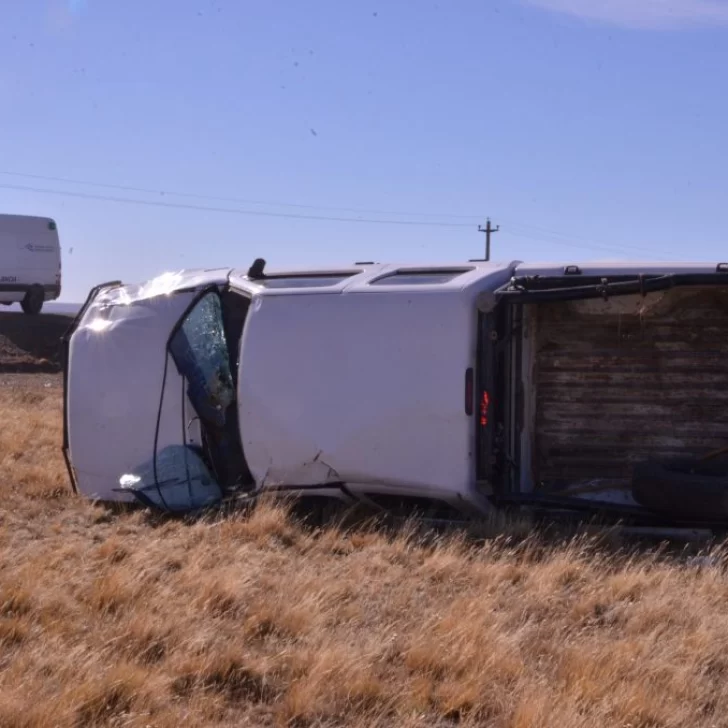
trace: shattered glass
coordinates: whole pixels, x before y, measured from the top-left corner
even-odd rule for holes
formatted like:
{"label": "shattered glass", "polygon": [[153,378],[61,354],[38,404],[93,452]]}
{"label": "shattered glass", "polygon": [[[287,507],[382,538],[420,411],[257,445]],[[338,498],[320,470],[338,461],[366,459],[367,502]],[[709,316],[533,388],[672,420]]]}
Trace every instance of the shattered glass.
{"label": "shattered glass", "polygon": [[220,427],[225,425],[225,413],[235,399],[234,384],[230,368],[228,349],[223,326],[221,301],[217,293],[208,293],[194,306],[170,342],[170,351],[181,375],[187,380],[190,400],[201,419]]}

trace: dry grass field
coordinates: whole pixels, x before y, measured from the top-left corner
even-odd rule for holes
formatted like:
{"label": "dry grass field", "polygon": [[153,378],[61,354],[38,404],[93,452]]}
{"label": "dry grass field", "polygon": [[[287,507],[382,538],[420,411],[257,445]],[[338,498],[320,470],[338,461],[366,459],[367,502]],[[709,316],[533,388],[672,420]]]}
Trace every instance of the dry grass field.
{"label": "dry grass field", "polygon": [[593,727],[723,726],[728,722],[728,573],[720,552],[712,565],[700,567],[664,553],[620,555],[579,538],[566,544],[497,540],[476,544],[454,536],[426,542],[409,532],[391,537],[375,530],[304,529],[279,509],[265,504],[252,512],[189,522],[155,519],[141,511],[118,514],[74,498],[68,487],[61,455],[61,390],[58,375],[0,376],[0,464],[0,727],[15,728],[50,726],[426,726]]}

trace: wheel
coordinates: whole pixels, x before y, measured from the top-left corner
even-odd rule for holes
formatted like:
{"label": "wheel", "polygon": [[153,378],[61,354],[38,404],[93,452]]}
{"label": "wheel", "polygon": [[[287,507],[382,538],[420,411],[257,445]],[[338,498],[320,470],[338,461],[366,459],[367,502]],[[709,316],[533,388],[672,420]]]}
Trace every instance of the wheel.
{"label": "wheel", "polygon": [[44,302],[45,295],[43,289],[39,286],[32,286],[25,296],[21,303],[21,307],[24,313],[30,315],[36,315],[41,312]]}
{"label": "wheel", "polygon": [[647,508],[670,516],[688,519],[720,521],[728,518],[728,464],[727,460],[701,462],[695,459],[678,459],[664,462],[649,461],[637,464],[634,469],[632,480],[632,494],[636,501]]}

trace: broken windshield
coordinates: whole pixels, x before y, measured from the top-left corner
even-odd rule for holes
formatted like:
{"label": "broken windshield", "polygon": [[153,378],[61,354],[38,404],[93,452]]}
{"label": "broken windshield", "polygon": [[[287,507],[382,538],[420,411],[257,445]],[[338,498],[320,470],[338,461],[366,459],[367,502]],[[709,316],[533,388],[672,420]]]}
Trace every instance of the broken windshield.
{"label": "broken windshield", "polygon": [[198,416],[208,424],[224,428],[227,409],[233,402],[235,397],[227,344],[224,332],[221,301],[218,293],[212,291],[203,295],[186,315],[170,342],[169,349],[180,373],[187,382],[189,398]]}

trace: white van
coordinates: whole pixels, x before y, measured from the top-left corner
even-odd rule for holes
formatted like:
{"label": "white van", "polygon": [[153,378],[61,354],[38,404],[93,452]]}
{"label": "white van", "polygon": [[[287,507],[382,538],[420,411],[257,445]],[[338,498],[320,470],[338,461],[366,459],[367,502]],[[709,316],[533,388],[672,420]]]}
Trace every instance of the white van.
{"label": "white van", "polygon": [[0,304],[7,305],[19,303],[26,314],[39,314],[45,301],[58,299],[61,289],[61,254],[57,226],[54,220],[46,217],[0,214]]}

